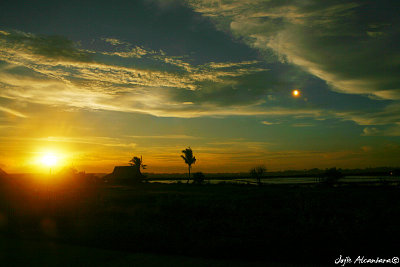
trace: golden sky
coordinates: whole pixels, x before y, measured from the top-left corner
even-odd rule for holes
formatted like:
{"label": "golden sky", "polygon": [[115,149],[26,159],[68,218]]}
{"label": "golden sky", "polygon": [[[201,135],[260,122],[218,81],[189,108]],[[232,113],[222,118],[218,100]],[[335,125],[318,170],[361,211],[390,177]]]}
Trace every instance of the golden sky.
{"label": "golden sky", "polygon": [[186,172],[186,167],[180,156],[182,150],[191,146],[197,159],[193,171],[214,172],[246,172],[256,165],[264,164],[270,170],[325,168],[331,167],[356,168],[398,165],[400,152],[400,132],[399,27],[398,14],[390,7],[395,3],[379,1],[342,3],[331,1],[284,2],[230,0],[224,1],[191,0],[183,1],[121,1],[117,4],[89,1],[78,5],[72,1],[51,1],[41,0],[30,6],[20,0],[0,4],[0,167],[8,172],[45,172],[49,170],[40,159],[51,152],[59,158],[55,170],[67,166],[90,172],[111,172],[115,165],[126,165],[133,156],[142,156],[149,172]]}

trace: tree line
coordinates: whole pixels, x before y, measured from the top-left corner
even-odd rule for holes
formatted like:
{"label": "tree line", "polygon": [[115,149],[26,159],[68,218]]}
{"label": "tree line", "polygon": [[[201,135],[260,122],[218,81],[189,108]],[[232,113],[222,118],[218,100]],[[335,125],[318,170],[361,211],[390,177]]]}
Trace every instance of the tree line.
{"label": "tree line", "polygon": [[[183,150],[182,149],[182,153],[181,157],[188,166],[188,178],[187,183],[189,183],[191,176],[191,171],[192,165],[196,163],[196,158],[193,154],[193,150],[189,147]],[[142,172],[141,174],[141,169],[146,169],[147,165],[144,165],[142,155],[140,158],[135,156],[129,161],[130,166],[131,165],[136,167],[137,177],[143,177]],[[198,179],[194,180],[204,180],[204,175],[202,174],[197,173],[193,175]],[[203,179],[202,178],[203,175]]]}

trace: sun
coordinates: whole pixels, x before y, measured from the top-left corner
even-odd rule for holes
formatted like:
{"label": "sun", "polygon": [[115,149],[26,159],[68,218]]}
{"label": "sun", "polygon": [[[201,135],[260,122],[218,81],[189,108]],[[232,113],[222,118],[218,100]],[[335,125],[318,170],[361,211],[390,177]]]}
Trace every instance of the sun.
{"label": "sun", "polygon": [[296,89],[297,90],[293,90],[292,93],[293,96],[296,97],[300,96],[300,91]]}
{"label": "sun", "polygon": [[54,154],[50,153],[45,154],[42,158],[41,161],[44,165],[45,165],[49,167],[55,166],[56,165],[58,161],[58,157]]}

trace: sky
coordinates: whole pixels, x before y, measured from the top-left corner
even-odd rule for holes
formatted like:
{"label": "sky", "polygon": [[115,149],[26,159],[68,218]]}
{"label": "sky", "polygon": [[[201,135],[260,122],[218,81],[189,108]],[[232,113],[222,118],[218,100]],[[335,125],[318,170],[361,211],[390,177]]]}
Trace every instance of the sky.
{"label": "sky", "polygon": [[[69,166],[89,172],[111,172],[116,165],[126,165],[133,156],[142,156],[148,172],[186,172],[186,167],[180,155],[182,150],[190,146],[197,159],[192,171],[213,172],[245,172],[257,165],[265,165],[270,171],[334,167],[357,168],[400,165],[400,5],[398,1],[284,0],[186,0],[44,1],[0,1],[0,167],[8,172],[35,172],[47,170],[39,160],[50,152],[59,158],[57,167]],[[293,96],[293,90],[299,90],[300,96]]]}

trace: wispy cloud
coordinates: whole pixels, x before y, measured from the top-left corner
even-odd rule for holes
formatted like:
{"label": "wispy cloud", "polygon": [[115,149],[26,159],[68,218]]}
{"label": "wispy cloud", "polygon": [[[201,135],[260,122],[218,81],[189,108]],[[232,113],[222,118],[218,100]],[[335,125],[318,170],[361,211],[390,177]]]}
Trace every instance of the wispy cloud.
{"label": "wispy cloud", "polygon": [[[241,112],[234,106],[226,111],[219,110],[218,102],[226,100],[226,95],[219,95],[212,91],[205,90],[205,85],[209,88],[213,87],[239,91],[235,88],[230,88],[237,83],[236,79],[251,74],[268,71],[264,68],[256,65],[255,61],[217,63],[213,62],[200,65],[192,65],[178,58],[168,56],[163,52],[151,52],[137,46],[126,52],[108,52],[109,56],[130,57],[129,53],[138,58],[152,54],[150,60],[162,60],[166,63],[179,67],[183,71],[172,71],[160,70],[137,67],[129,67],[100,62],[95,60],[96,51],[79,50],[70,40],[59,37],[38,36],[21,32],[10,32],[0,35],[0,60],[8,63],[9,67],[0,73],[0,82],[3,88],[0,93],[0,97],[42,104],[63,105],[83,108],[145,113],[161,116],[170,116],[187,117],[207,115],[220,115],[227,114],[231,111],[235,114],[261,113],[257,111],[247,111]],[[201,91],[196,95],[201,95],[207,102],[211,99],[216,102],[214,106],[210,104],[204,105],[194,98],[197,96],[184,91]],[[108,43],[130,45],[115,39],[106,39]],[[250,100],[242,98],[248,102],[243,102],[244,108],[258,99]],[[182,103],[193,103],[182,107]],[[24,71],[13,71],[19,68]],[[214,97],[207,97],[207,93]],[[229,106],[228,102],[224,104]]]}
{"label": "wispy cloud", "polygon": [[361,136],[400,136],[400,126],[398,125],[394,126],[382,128],[372,127],[367,127],[363,129],[363,134],[362,132]]}
{"label": "wispy cloud", "polygon": [[294,127],[311,127],[315,125],[311,123],[310,123],[296,123],[291,125]]}
{"label": "wispy cloud", "polygon": [[266,125],[271,125],[280,124],[280,122],[276,122],[262,121],[261,124]]}
{"label": "wispy cloud", "polygon": [[27,116],[23,114],[22,113],[15,110],[0,106],[0,111],[10,114],[17,117],[23,118],[27,118]]}
{"label": "wispy cloud", "polygon": [[[398,15],[393,9],[394,1],[378,2],[352,2],[340,3],[333,1],[320,1],[314,0],[303,3],[299,1],[287,1],[275,2],[258,0],[246,1],[236,0],[220,1],[198,0],[188,0],[189,5],[196,11],[210,18],[214,21],[218,29],[231,32],[252,47],[260,50],[269,55],[272,51],[280,61],[287,63],[291,63],[328,82],[335,91],[354,94],[368,94],[383,99],[400,99],[399,90],[400,86],[398,60],[400,53],[400,47],[390,44],[399,38],[400,33],[398,21],[393,19]],[[366,13],[373,13],[375,16],[365,17]]]}
{"label": "wispy cloud", "polygon": [[140,47],[136,46],[136,47],[130,49],[126,51],[105,52],[101,52],[102,54],[112,56],[116,56],[124,58],[140,58],[145,55],[148,54],[148,51]]}
{"label": "wispy cloud", "polygon": [[400,106],[398,103],[394,103],[387,106],[383,109],[376,111],[359,111],[337,112],[335,114],[336,117],[341,118],[345,120],[351,120],[355,122],[360,125],[384,125],[395,124],[400,122]]}
{"label": "wispy cloud", "polygon": [[97,53],[105,55],[113,56],[117,56],[123,58],[141,58],[146,55],[158,54],[157,53],[157,52],[152,50],[148,50],[142,47],[135,45],[133,45],[128,42],[124,41],[114,38],[102,38],[103,41],[113,46],[113,50],[111,51],[87,51],[87,52],[96,54]]}
{"label": "wispy cloud", "polygon": [[126,42],[118,39],[116,38],[102,38],[103,41],[110,44],[115,46],[118,45],[128,45],[130,44]]}
{"label": "wispy cloud", "polygon": [[215,69],[226,68],[239,67],[243,66],[250,65],[258,64],[260,62],[258,61],[244,61],[242,62],[220,62],[218,63],[214,62],[210,62],[209,65],[210,67]]}
{"label": "wispy cloud", "polygon": [[134,139],[179,139],[177,140],[186,139],[200,139],[201,137],[192,136],[186,135],[161,135],[157,136],[151,135],[145,135],[139,136],[135,135],[137,136],[127,136]]}
{"label": "wispy cloud", "polygon": [[8,136],[4,137],[0,137],[0,139],[4,140],[25,141],[31,141],[49,143],[65,143],[86,144],[91,145],[111,147],[132,148],[136,148],[136,143],[131,142],[127,142],[127,140],[123,140],[119,138],[106,137],[100,136],[74,137],[64,136],[58,136],[38,137],[40,138],[32,137],[21,137]]}

